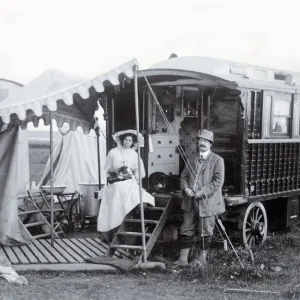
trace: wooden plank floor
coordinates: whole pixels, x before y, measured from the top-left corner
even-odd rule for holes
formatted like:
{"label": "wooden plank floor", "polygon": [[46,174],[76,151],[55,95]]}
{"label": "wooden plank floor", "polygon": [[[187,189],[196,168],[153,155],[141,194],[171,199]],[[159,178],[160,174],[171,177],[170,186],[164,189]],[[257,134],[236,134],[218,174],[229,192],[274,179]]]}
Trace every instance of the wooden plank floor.
{"label": "wooden plank floor", "polygon": [[[51,239],[42,239],[36,240],[29,244],[18,246],[0,246],[0,255],[4,255],[11,263],[13,265],[38,264],[71,264],[84,263],[86,258],[99,256],[105,254],[109,246],[97,238],[72,238],[70,239],[56,239],[54,243],[54,247],[51,246]],[[116,257],[125,257],[130,258],[130,255],[124,251],[116,251]]]}

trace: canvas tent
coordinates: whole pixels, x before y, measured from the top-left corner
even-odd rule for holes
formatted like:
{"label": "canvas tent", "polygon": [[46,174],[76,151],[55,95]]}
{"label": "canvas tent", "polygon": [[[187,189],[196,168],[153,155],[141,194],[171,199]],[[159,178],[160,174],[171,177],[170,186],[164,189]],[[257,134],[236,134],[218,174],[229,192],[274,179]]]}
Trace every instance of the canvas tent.
{"label": "canvas tent", "polygon": [[[83,134],[82,130],[78,129],[74,131],[70,131],[69,126],[63,126],[56,134],[53,146],[54,165],[53,186],[66,186],[65,192],[73,192],[78,190],[78,183],[98,183],[97,154],[97,139],[96,135],[93,131],[88,135]],[[101,183],[105,183],[106,179],[104,171],[104,164],[106,156],[106,140],[102,133],[100,136],[101,178]],[[44,172],[40,181],[39,186],[45,185],[49,185],[50,179],[50,160],[48,159]],[[102,128],[101,132],[105,132],[104,128]]]}
{"label": "canvas tent", "polygon": [[[8,129],[12,130],[19,124],[24,130],[29,122],[33,122],[34,126],[37,126],[40,119],[44,120],[45,125],[50,124],[52,119],[55,119],[60,129],[65,122],[70,125],[71,130],[76,130],[78,126],[81,127],[84,133],[89,133],[93,126],[93,120],[95,111],[98,107],[98,100],[102,93],[109,87],[122,85],[126,79],[134,77],[134,66],[138,65],[135,59],[121,66],[91,80],[82,80],[77,77],[71,77],[62,73],[54,71],[46,72],[21,89],[16,90],[0,103],[0,127],[6,124],[8,125]],[[6,235],[9,228],[16,228],[13,232],[9,232],[9,239],[14,241],[21,242],[20,234],[16,233],[18,227],[17,212],[17,195],[15,194],[15,183],[14,178],[8,178],[3,186],[3,195],[0,199],[0,221],[3,217],[7,210],[14,212],[2,227],[0,239],[2,243],[2,237]],[[4,195],[10,194],[9,199]],[[7,207],[5,211],[1,207]]]}

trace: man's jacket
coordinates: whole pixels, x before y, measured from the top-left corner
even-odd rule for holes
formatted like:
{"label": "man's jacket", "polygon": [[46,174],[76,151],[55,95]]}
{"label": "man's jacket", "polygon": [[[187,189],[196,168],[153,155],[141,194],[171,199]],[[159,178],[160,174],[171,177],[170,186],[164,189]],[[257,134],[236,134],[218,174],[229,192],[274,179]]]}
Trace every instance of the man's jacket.
{"label": "man's jacket", "polygon": [[[224,181],[224,161],[222,157],[212,152],[211,151],[202,164],[199,164],[199,154],[193,155],[190,159],[191,168],[193,169],[193,175],[190,175],[189,168],[185,167],[181,175],[180,182],[181,189],[183,192],[183,200],[181,209],[188,212],[192,209],[194,209],[192,204],[195,200],[199,205],[199,214],[201,217],[205,217],[222,214],[225,210],[225,204],[222,195],[222,188]],[[196,199],[189,198],[184,192],[185,187],[193,190],[196,195]],[[195,183],[195,179],[198,170],[199,172]]]}

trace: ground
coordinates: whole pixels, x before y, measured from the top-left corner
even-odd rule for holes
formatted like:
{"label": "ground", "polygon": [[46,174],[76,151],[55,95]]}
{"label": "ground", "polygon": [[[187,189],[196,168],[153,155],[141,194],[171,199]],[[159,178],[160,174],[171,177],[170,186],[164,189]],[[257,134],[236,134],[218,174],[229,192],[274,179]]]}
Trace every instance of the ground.
{"label": "ground", "polygon": [[[48,299],[46,300],[67,299],[73,300],[98,299],[109,300],[120,299],[124,300],[139,299],[149,300],[160,299],[170,300],[209,299],[241,299],[241,294],[229,294],[223,291],[223,286],[202,284],[198,281],[187,281],[175,278],[168,274],[163,274],[154,272],[148,273],[140,272],[136,274],[124,275],[113,275],[94,273],[62,273],[58,274],[50,273],[33,273],[25,275],[29,282],[28,286],[24,287],[17,287],[7,283],[2,280],[0,282],[0,299],[19,300],[29,299],[33,300]],[[279,299],[273,296],[267,297],[259,297],[256,296],[255,299]],[[243,299],[254,299],[253,295],[243,295]]]}
{"label": "ground", "polygon": [[[163,257],[158,251],[153,258],[166,262],[166,271],[158,270],[137,270],[124,274],[120,273],[106,274],[95,272],[73,272],[69,273],[61,272],[50,272],[28,273],[23,274],[28,280],[28,285],[23,287],[7,283],[4,279],[0,279],[0,299],[29,299],[33,300],[44,299],[55,300],[72,299],[103,299],[107,300],[120,299],[126,300],[133,299],[164,299],[168,300],[195,299],[300,299],[300,258],[299,254],[300,244],[300,228],[295,228],[290,232],[271,234],[264,245],[253,250],[254,262],[251,262],[249,253],[241,248],[236,248],[244,266],[244,270],[239,264],[233,252],[225,252],[221,249],[213,249],[210,253],[208,266],[204,269],[197,270],[189,268],[175,270],[171,268],[171,262],[176,258],[170,254],[166,259],[166,250]],[[228,288],[251,289],[252,293],[245,293],[227,292]],[[255,294],[253,290],[279,293],[277,295],[267,294]],[[192,254],[196,253],[196,248]]]}

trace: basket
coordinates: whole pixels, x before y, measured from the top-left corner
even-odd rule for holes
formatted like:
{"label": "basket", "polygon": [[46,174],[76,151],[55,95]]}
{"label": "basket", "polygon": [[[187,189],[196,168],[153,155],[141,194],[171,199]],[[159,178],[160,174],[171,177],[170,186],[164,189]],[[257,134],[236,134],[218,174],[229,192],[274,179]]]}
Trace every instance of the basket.
{"label": "basket", "polygon": [[155,206],[158,207],[165,207],[172,197],[171,195],[167,194],[156,194],[155,197]]}

